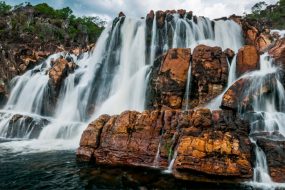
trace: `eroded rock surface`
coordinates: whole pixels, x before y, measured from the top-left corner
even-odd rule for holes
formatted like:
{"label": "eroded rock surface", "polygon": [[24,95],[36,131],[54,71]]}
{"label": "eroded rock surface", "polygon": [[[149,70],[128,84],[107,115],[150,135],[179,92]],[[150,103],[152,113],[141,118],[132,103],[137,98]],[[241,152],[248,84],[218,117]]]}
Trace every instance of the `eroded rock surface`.
{"label": "eroded rock surface", "polygon": [[248,72],[256,70],[258,70],[260,66],[259,63],[259,55],[257,50],[255,46],[249,45],[247,45],[239,49],[237,57],[237,67],[236,65],[237,76],[240,76],[245,73]]}
{"label": "eroded rock surface", "polygon": [[77,151],[77,155],[78,159],[88,161],[95,161],[97,165],[127,166],[156,167],[162,169],[166,169],[169,165],[171,160],[176,159],[173,166],[174,174],[177,178],[186,179],[194,179],[197,173],[202,176],[208,178],[216,176],[225,177],[230,177],[239,180],[248,179],[252,177],[251,154],[251,144],[248,138],[249,128],[249,124],[235,116],[230,112],[216,111],[212,112],[207,109],[200,109],[196,111],[184,111],[174,110],[137,112],[127,111],[119,115],[113,116],[103,115],[89,125],[82,135],[80,147]]}
{"label": "eroded rock surface", "polygon": [[187,75],[190,63],[191,55],[191,49],[185,49],[179,48],[177,49],[170,49],[167,53],[156,60],[150,79],[148,90],[148,102],[147,103],[149,108],[162,109],[160,108],[167,109],[173,108],[174,109],[178,109],[182,107],[182,102],[186,86],[187,79]]}

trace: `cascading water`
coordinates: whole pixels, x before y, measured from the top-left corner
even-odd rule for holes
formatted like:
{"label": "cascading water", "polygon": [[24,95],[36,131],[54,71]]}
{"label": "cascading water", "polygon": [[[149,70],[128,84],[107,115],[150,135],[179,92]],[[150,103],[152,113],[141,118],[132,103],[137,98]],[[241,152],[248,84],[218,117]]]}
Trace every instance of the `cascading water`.
{"label": "cascading water", "polygon": [[[229,20],[211,21],[205,17],[200,17],[189,19],[185,17],[181,18],[177,15],[173,15],[173,19],[165,19],[165,23],[163,27],[158,27],[157,17],[152,21],[150,32],[144,19],[131,19],[123,17],[117,18],[106,27],[96,44],[96,48],[93,52],[82,54],[78,60],[75,56],[61,53],[50,56],[45,62],[26,72],[24,75],[16,77],[12,82],[13,85],[10,97],[7,104],[2,112],[6,113],[0,118],[0,136],[6,139],[5,132],[14,114],[28,115],[32,117],[43,118],[47,117],[48,123],[41,132],[38,139],[27,141],[1,143],[1,146],[14,147],[18,147],[18,151],[33,149],[37,151],[56,149],[76,148],[83,130],[84,130],[89,122],[101,114],[117,114],[125,110],[130,110],[144,111],[145,93],[151,67],[156,57],[171,48],[176,47],[185,47],[193,49],[196,45],[201,44],[216,46],[221,46],[223,49],[230,48],[236,51],[243,45],[241,28],[234,22]],[[51,60],[59,58],[61,56],[71,56],[73,60],[78,67],[73,73],[69,73],[62,83],[53,113],[50,113],[47,106],[47,97],[51,96],[49,89],[49,77],[48,73],[51,67]],[[188,86],[190,89],[191,83],[191,71],[188,72]],[[151,34],[150,39],[146,39],[149,31]],[[190,91],[189,88],[187,91],[189,97]]]}

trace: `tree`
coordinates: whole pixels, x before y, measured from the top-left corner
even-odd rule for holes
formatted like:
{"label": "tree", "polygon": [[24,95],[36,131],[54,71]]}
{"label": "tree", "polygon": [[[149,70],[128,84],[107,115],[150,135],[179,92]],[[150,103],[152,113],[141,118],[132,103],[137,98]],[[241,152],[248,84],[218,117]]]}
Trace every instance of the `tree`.
{"label": "tree", "polygon": [[261,1],[263,2],[259,2],[254,5],[251,9],[253,14],[260,14],[261,11],[265,9],[267,5],[265,1]]}
{"label": "tree", "polygon": [[56,10],[56,17],[62,19],[66,19],[68,18],[72,15],[73,11],[68,7],[63,8],[58,10]]}
{"label": "tree", "polygon": [[12,6],[8,5],[3,1],[0,1],[0,14],[2,14],[2,15],[7,13],[11,10]]}

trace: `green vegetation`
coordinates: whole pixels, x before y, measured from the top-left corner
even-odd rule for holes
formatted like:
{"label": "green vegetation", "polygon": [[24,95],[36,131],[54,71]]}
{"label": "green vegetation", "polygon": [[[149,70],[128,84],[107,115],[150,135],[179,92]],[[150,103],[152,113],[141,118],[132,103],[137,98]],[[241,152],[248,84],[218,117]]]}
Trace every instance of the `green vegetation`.
{"label": "green vegetation", "polygon": [[253,12],[250,14],[246,15],[247,18],[259,20],[270,24],[272,28],[281,29],[285,29],[285,0],[280,0],[274,5],[267,5],[264,1],[256,3],[252,8],[251,11]]}
{"label": "green vegetation", "polygon": [[[11,14],[10,18],[12,27],[10,34],[17,35],[17,32],[22,32],[27,33],[31,35],[38,35],[42,39],[47,41],[52,40],[58,40],[61,42],[67,42],[65,41],[83,43],[84,39],[88,38],[88,43],[92,43],[96,42],[102,31],[106,22],[102,20],[98,17],[77,17],[73,15],[73,11],[68,7],[60,9],[55,9],[51,7],[46,3],[43,3],[35,5],[34,6],[27,2],[26,3],[22,3],[13,7],[9,5],[7,5],[4,1],[0,1],[0,15],[4,16]],[[0,33],[5,35],[5,30]],[[17,12],[16,14],[12,14],[13,12]],[[1,19],[5,19],[4,17]]]}
{"label": "green vegetation", "polygon": [[12,6],[8,5],[3,1],[0,1],[0,15],[6,14],[11,10]]}

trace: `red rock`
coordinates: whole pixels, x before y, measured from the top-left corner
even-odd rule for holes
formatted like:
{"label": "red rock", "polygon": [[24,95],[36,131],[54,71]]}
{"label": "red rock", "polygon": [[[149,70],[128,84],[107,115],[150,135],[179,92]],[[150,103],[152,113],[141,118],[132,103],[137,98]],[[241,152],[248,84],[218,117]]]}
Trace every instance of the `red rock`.
{"label": "red rock", "polygon": [[171,49],[164,55],[156,60],[155,67],[151,75],[151,79],[149,85],[149,91],[151,91],[153,95],[149,98],[150,102],[148,103],[150,107],[160,109],[164,106],[164,109],[171,108],[178,109],[182,107],[182,100],[184,95],[187,79],[187,75],[189,67],[191,56],[191,49],[176,48],[178,49]]}
{"label": "red rock", "polygon": [[[228,69],[229,70],[225,52],[223,54],[221,47],[211,47],[203,45],[198,45],[194,50],[192,58],[192,86],[198,86],[195,90],[195,98],[198,105],[203,104],[211,100],[215,97],[221,93],[227,84],[228,73]],[[195,102],[195,100],[192,101]]]}
{"label": "red rock", "polygon": [[52,63],[52,67],[49,71],[49,76],[55,89],[59,89],[60,86],[63,80],[65,79],[69,72],[71,72],[76,68],[76,64],[72,62],[68,62],[67,60],[62,57],[54,61],[54,63]]}
{"label": "red rock", "polygon": [[255,46],[251,45],[247,45],[243,47],[238,51],[237,60],[237,75],[240,76],[245,73],[248,72],[255,70],[258,70],[260,66],[259,65],[259,55],[257,50]]}
{"label": "red rock", "polygon": [[[247,136],[249,132],[249,124],[235,117],[235,121],[231,112],[215,111],[215,116],[207,109],[199,109],[196,111],[185,112],[177,110],[155,111],[146,111],[142,113],[128,111],[124,112],[118,116],[103,116],[91,123],[83,134],[81,140],[80,147],[77,152],[77,156],[80,160],[91,161],[95,161],[97,165],[125,166],[132,167],[136,166],[151,167],[155,166],[161,169],[166,169],[175,151],[177,151],[177,156],[174,163],[174,176],[178,178],[189,179],[196,178],[204,178],[220,176],[227,178],[239,180],[249,179],[252,177],[251,154],[251,146],[250,141]],[[199,177],[196,173],[199,172]]]}
{"label": "red rock", "polygon": [[250,92],[249,89],[255,81],[250,80],[250,78],[242,78],[235,82],[223,95],[221,107],[225,109],[229,109],[237,111],[238,110],[245,110],[249,111],[252,110],[252,106],[253,100],[254,97],[259,96],[270,93],[272,93],[273,89],[273,88],[276,84],[276,80],[274,76],[274,74],[267,74],[263,79],[263,85],[258,86],[254,89],[253,87]]}

